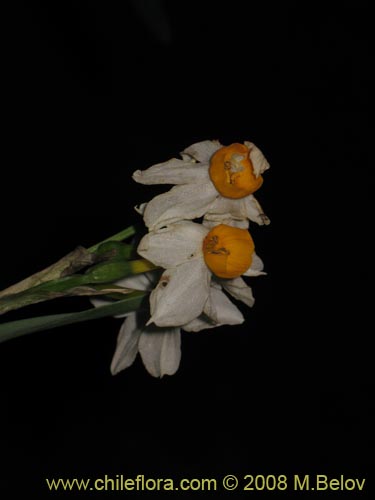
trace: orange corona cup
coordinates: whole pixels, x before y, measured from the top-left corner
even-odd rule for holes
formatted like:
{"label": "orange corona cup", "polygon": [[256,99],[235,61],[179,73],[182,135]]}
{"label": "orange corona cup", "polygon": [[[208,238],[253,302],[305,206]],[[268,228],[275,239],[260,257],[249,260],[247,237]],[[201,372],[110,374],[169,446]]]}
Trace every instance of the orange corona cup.
{"label": "orange corona cup", "polygon": [[209,174],[211,179],[217,190],[222,196],[235,199],[242,198],[253,193],[261,187],[263,179],[260,174],[257,178],[254,174],[253,165],[249,156],[249,148],[243,144],[235,143],[229,146],[223,147],[214,153],[210,160]]}
{"label": "orange corona cup", "polygon": [[254,243],[248,231],[226,225],[220,224],[212,229],[207,235],[203,242],[203,252],[205,261],[209,269],[217,276],[223,278],[235,278],[240,276],[251,266],[254,249]]}

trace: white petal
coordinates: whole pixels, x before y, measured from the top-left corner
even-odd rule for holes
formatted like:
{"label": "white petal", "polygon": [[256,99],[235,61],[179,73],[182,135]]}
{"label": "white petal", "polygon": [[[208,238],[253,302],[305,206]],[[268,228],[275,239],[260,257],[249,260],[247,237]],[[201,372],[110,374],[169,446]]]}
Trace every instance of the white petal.
{"label": "white petal", "polygon": [[197,332],[201,331],[205,329],[211,329],[220,326],[207,317],[207,316],[203,314],[197,318],[194,319],[190,322],[185,325],[181,326],[181,328],[187,332]]}
{"label": "white petal", "polygon": [[160,271],[156,270],[157,271],[151,271],[130,276],[122,279],[115,282],[115,284],[124,288],[134,289],[132,290],[147,291],[152,290],[154,286],[157,282],[160,276]]}
{"label": "white petal", "polygon": [[[112,300],[102,299],[103,298],[90,297],[89,299],[92,305],[96,308],[104,306],[111,304],[113,304],[113,302]],[[129,313],[125,313],[113,316],[116,318],[125,318],[134,312],[127,312]]]}
{"label": "white petal", "polygon": [[248,229],[249,225],[249,221],[246,219],[239,220],[235,219],[223,219],[219,221],[213,222],[215,221],[208,221],[204,218],[202,224],[209,229],[211,228],[211,229],[219,224],[224,224],[227,226],[237,227],[239,229]]}
{"label": "white petal", "polygon": [[247,217],[246,211],[246,207],[242,199],[233,199],[224,197],[219,195],[211,206],[209,210],[206,215],[206,217],[212,220],[216,220],[221,217],[230,217],[238,219],[243,219]]}
{"label": "white petal", "polygon": [[169,225],[164,228],[151,232],[145,235],[140,242],[137,251],[141,256],[158,266],[165,268],[173,267],[198,257],[202,257],[202,248],[203,240],[209,230],[200,224],[198,224],[188,221],[181,222]]}
{"label": "white petal", "polygon": [[143,362],[148,372],[155,377],[161,377],[165,374],[172,375],[176,372],[179,366],[181,357],[181,337],[179,328],[174,328],[162,329],[155,327],[147,327],[141,335],[139,342],[139,351]]}
{"label": "white petal", "polygon": [[208,210],[218,194],[212,182],[201,184],[191,184],[174,187],[168,192],[155,197],[147,204],[144,214],[144,220],[147,227],[151,230],[157,229],[163,226],[180,220],[193,219],[200,217]]}
{"label": "white petal", "polygon": [[234,298],[243,302],[248,306],[251,307],[254,305],[255,300],[253,296],[251,288],[248,286],[242,278],[236,278],[228,280],[219,280],[225,290],[233,296]]}
{"label": "white petal", "polygon": [[[197,332],[206,329],[211,329],[222,325],[222,323],[218,323],[213,319],[209,317],[204,313],[195,319],[184,325],[180,327],[187,332]],[[209,306],[206,305],[206,310],[210,307],[215,309],[221,309],[221,302],[223,299],[222,295],[224,295],[225,306],[227,306],[229,301],[221,291],[221,282],[226,282],[230,280],[221,280],[215,277],[211,281],[210,285],[210,289]],[[239,312],[237,308],[233,315],[237,316],[239,320],[243,321],[242,314],[240,317],[238,314]],[[216,307],[215,304],[215,297],[216,299]],[[234,307],[232,303],[229,307],[233,306]],[[217,320],[217,313],[216,318]]]}
{"label": "white petal", "polygon": [[261,206],[253,195],[250,195],[243,199],[245,210],[246,216],[251,220],[261,225],[270,225],[270,219],[265,215]]}
{"label": "white petal", "polygon": [[138,343],[144,323],[141,325],[138,323],[142,320],[139,315],[133,312],[128,317],[123,324],[118,335],[116,348],[111,365],[111,373],[114,375],[132,365],[136,357],[138,350]]}
{"label": "white petal", "polygon": [[261,271],[264,269],[264,265],[263,262],[259,256],[255,253],[254,253],[252,257],[252,262],[251,266],[250,266],[252,270],[257,271]]}
{"label": "white petal", "polygon": [[248,141],[243,142],[250,150],[249,156],[252,163],[255,176],[258,177],[266,170],[270,168],[270,166],[268,162],[259,148],[254,144]]}
{"label": "white petal", "polygon": [[[151,291],[159,280],[161,274],[160,270],[156,270],[135,275],[116,281],[115,284],[122,287],[142,291]],[[95,308],[111,304],[114,301],[110,300],[101,298],[91,297],[90,301]],[[129,312],[113,316],[116,318],[125,318],[129,316],[133,312]]]}
{"label": "white petal", "polygon": [[204,308],[204,313],[214,322],[218,325],[225,325],[223,324],[231,325],[240,324],[244,321],[244,317],[240,311],[221,290],[211,287],[210,290],[209,299]]}
{"label": "white petal", "polygon": [[187,323],[199,316],[202,312],[209,294],[209,284],[211,275],[207,267],[203,259],[197,259],[168,270],[164,272],[157,286],[150,295],[151,317],[149,323],[153,322],[159,326],[179,326]]}
{"label": "white petal", "polygon": [[183,151],[182,154],[188,155],[200,162],[208,163],[211,157],[216,151],[222,147],[219,141],[215,140],[206,140],[201,142],[196,143],[190,146]]}
{"label": "white petal", "polygon": [[219,224],[227,224],[235,227],[246,228],[248,227],[248,219],[252,220],[260,225],[269,224],[270,222],[268,218],[264,213],[262,208],[254,196],[250,195],[244,198],[238,199],[230,199],[219,195],[205,215],[205,220],[209,221],[213,221]]}
{"label": "white petal", "polygon": [[224,224],[230,226],[242,229],[248,229],[249,225],[249,223],[247,219],[238,220],[236,219],[222,217],[215,221],[206,219],[205,217],[202,222],[202,223],[206,228],[210,229],[220,224]]}
{"label": "white petal", "polygon": [[109,300],[102,299],[100,298],[92,297],[89,299],[92,305],[96,308],[104,306],[109,304],[112,302]]}
{"label": "white petal", "polygon": [[133,173],[133,179],[138,183],[151,185],[152,184],[183,184],[209,182],[208,166],[206,165],[198,164],[194,161],[190,159],[189,161],[173,158],[166,162],[157,164],[143,171],[138,170]]}
{"label": "white petal", "polygon": [[145,209],[147,205],[147,203],[143,203],[141,204],[134,207],[134,208],[136,212],[143,216]]}
{"label": "white petal", "polygon": [[248,270],[242,275],[247,276],[251,276],[255,277],[260,275],[264,275],[268,274],[262,271],[264,267],[262,260],[260,259],[258,255],[254,253],[252,257],[252,263]]}

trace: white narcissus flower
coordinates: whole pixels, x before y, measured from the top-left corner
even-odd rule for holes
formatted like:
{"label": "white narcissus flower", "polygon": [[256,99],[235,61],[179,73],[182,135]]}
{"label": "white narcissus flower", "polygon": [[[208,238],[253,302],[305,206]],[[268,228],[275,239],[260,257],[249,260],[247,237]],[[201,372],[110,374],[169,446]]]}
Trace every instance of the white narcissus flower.
{"label": "white narcissus flower", "polygon": [[[156,378],[165,375],[173,375],[179,367],[181,356],[181,329],[191,332],[195,332],[225,324],[232,325],[243,323],[244,319],[240,311],[230,301],[221,290],[220,284],[212,283],[209,292],[209,300],[204,312],[185,325],[160,328],[154,325],[146,325],[149,315],[146,311],[131,312],[117,317],[127,317],[120,328],[115,352],[111,364],[111,371],[113,375],[131,366],[139,352],[144,365],[149,373]],[[159,279],[160,271],[154,271],[132,276],[119,281],[116,284],[125,288],[144,291],[151,291]],[[109,303],[106,299],[90,299],[94,306],[99,307]]]}
{"label": "white narcissus flower", "polygon": [[[118,335],[116,349],[111,364],[111,373],[114,375],[131,366],[139,353],[146,369],[153,377],[161,377],[166,374],[171,375],[175,373],[179,367],[181,356],[181,345],[180,328],[159,328],[155,326],[146,326],[148,315],[143,311],[136,311],[117,316],[126,318],[121,327]],[[116,285],[134,290],[151,291],[158,280],[159,272],[152,271],[147,273],[139,274],[118,281]],[[108,299],[90,299],[94,306],[98,307],[108,304]]]}
{"label": "white narcissus flower", "polygon": [[134,172],[133,179],[137,182],[144,184],[177,184],[168,192],[157,196],[148,203],[141,205],[140,211],[143,215],[146,226],[151,230],[182,220],[191,220],[204,216],[204,223],[210,226],[220,224],[228,224],[236,227],[247,228],[249,219],[261,225],[270,223],[253,194],[263,183],[262,173],[269,168],[269,164],[261,152],[253,143],[246,141],[242,144],[236,143],[229,146],[223,146],[217,141],[206,140],[192,145],[181,153],[182,159],[174,158],[166,162],[155,165],[143,171],[138,170]]}
{"label": "white narcissus flower", "polygon": [[[154,264],[165,269],[156,287],[150,295],[151,318],[147,324],[155,323],[159,327],[180,326],[185,329],[191,329],[191,322],[201,321],[206,315],[218,322],[223,322],[216,315],[229,315],[229,310],[234,317],[238,310],[220,289],[221,287],[237,299],[250,306],[254,303],[251,288],[246,285],[240,275],[255,276],[262,274],[263,263],[255,253],[253,240],[247,230],[221,224],[211,229],[190,221],[183,221],[149,233],[142,238],[137,250],[140,255]],[[223,321],[228,324],[234,324],[227,321]]]}

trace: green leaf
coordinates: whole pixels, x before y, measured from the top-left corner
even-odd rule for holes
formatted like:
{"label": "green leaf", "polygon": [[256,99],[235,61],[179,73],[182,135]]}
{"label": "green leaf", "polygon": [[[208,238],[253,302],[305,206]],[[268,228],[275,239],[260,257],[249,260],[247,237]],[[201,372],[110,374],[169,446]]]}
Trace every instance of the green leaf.
{"label": "green leaf", "polygon": [[[116,259],[99,264],[87,270],[86,274],[77,274],[46,282],[17,294],[10,295],[0,298],[0,315],[30,305],[67,296],[82,295],[90,295],[89,291],[90,285],[103,284],[108,284],[117,281],[126,277],[156,269],[156,266],[144,259],[140,259],[128,261],[117,259]],[[96,290],[91,295],[98,295]]]}
{"label": "green leaf", "polygon": [[85,267],[94,263],[95,261],[95,256],[83,247],[78,247],[67,255],[45,269],[27,278],[16,284],[11,286],[4,290],[0,291],[0,298],[20,293],[24,291],[52,280],[55,280],[67,275],[72,274]]}
{"label": "green leaf", "polygon": [[76,323],[117,315],[139,310],[145,297],[147,296],[148,292],[133,291],[125,299],[97,308],[93,308],[84,311],[72,313],[60,314],[36,317],[0,324],[0,343],[17,337],[36,332]]}
{"label": "green leaf", "polygon": [[[32,304],[66,296],[79,295],[89,295],[89,288],[85,285],[95,285],[99,283],[109,283],[123,278],[130,275],[145,272],[156,267],[142,259],[127,260],[134,254],[135,248],[131,245],[120,243],[125,239],[136,234],[135,226],[131,226],[87,249],[80,247],[47,268],[0,292],[0,315],[13,310]],[[74,274],[78,271],[94,264],[98,264],[88,269],[85,274]],[[94,289],[94,294],[98,293]]]}
{"label": "green leaf", "polygon": [[133,226],[129,226],[129,227],[110,237],[94,245],[88,249],[89,252],[94,253],[95,253],[100,246],[107,242],[112,241],[122,241],[136,234],[136,228]]}
{"label": "green leaf", "polygon": [[120,258],[124,260],[129,260],[136,257],[136,250],[134,245],[130,244],[126,244],[122,242],[110,240],[100,244],[95,253],[97,260],[107,260],[115,258]]}
{"label": "green leaf", "polygon": [[[102,255],[105,251],[112,248],[109,242],[119,242],[136,234],[136,229],[133,225],[98,243],[87,249],[80,246],[68,254],[55,263],[44,269],[11,286],[6,289],[0,291],[0,298],[22,292],[46,282],[54,280],[71,275],[84,268],[95,263]],[[115,247],[117,251],[115,255],[121,257],[129,255],[130,258],[132,248],[129,244],[121,248]],[[96,253],[100,248],[100,252],[97,256]]]}

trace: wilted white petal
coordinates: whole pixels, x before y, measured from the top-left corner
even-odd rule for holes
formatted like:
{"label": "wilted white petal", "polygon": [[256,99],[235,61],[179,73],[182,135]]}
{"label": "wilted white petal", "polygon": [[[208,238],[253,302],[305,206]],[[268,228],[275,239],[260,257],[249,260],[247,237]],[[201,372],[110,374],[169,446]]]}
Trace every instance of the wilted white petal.
{"label": "wilted white petal", "polygon": [[247,217],[246,211],[246,207],[244,203],[243,199],[233,199],[224,197],[220,194],[210,208],[209,212],[207,213],[207,217],[214,220],[215,217],[226,216],[231,216],[234,218],[242,219]]}
{"label": "wilted white petal", "polygon": [[248,147],[250,151],[249,156],[251,161],[253,165],[254,175],[258,177],[266,170],[270,168],[270,166],[268,162],[259,148],[254,144],[248,141],[245,141],[244,144]]}
{"label": "wilted white petal", "polygon": [[204,218],[205,224],[210,225],[210,221],[215,222],[211,227],[218,224],[227,224],[236,227],[247,228],[248,226],[246,207],[243,199],[231,199],[219,195],[206,212]]}
{"label": "wilted white petal", "polygon": [[151,230],[157,229],[165,225],[178,221],[186,219],[192,219],[200,217],[208,210],[218,194],[212,182],[202,184],[191,184],[174,187],[168,192],[155,197],[147,204],[144,214],[144,220],[147,227]]}
{"label": "wilted white petal", "polygon": [[254,253],[252,257],[252,261],[251,265],[248,270],[242,275],[247,276],[251,276],[255,277],[260,275],[264,275],[268,274],[262,271],[264,267],[263,263],[259,256],[258,255]]}
{"label": "wilted white petal", "polygon": [[154,323],[158,326],[179,326],[188,323],[202,313],[209,294],[210,273],[203,259],[196,259],[168,270],[164,272],[157,286],[152,292],[150,296],[151,316],[149,323]]}
{"label": "wilted white petal", "polygon": [[179,366],[181,357],[181,336],[179,328],[173,328],[161,329],[156,327],[148,326],[142,333],[139,340],[138,348],[143,362],[148,372],[155,377],[161,377],[164,375],[173,375],[177,370]]}
{"label": "wilted white petal", "polygon": [[136,357],[138,350],[138,343],[144,324],[139,326],[139,317],[136,312],[132,312],[123,323],[118,336],[116,348],[111,365],[111,373],[114,375],[132,365]]}
{"label": "wilted white petal", "polygon": [[152,184],[179,184],[200,183],[209,181],[208,166],[204,165],[198,164],[190,159],[189,161],[174,158],[165,162],[157,164],[143,171],[138,170],[133,173],[133,179],[138,183],[151,185]]}
{"label": "wilted white petal", "polygon": [[218,325],[225,325],[223,324],[231,325],[240,324],[245,320],[242,314],[239,310],[221,290],[211,287],[210,290],[209,298],[204,308],[204,313],[213,321]]}
{"label": "wilted white petal", "polygon": [[253,296],[251,288],[248,286],[242,278],[233,278],[235,279],[223,280],[219,280],[225,290],[236,299],[244,302],[247,306],[252,307],[254,304],[255,300]]}
{"label": "wilted white petal", "polygon": [[252,220],[260,225],[269,224],[270,222],[268,218],[264,213],[260,205],[254,196],[250,195],[241,199],[234,199],[226,198],[220,195],[211,206],[205,215],[204,219],[207,228],[210,224],[209,220],[217,223],[212,225],[225,224],[236,227],[248,229],[248,219]]}
{"label": "wilted white petal", "polygon": [[208,232],[208,229],[199,224],[188,221],[185,221],[174,224],[172,224],[147,234],[143,237],[139,244],[137,251],[140,255],[154,264],[166,268],[173,267],[190,260],[202,256],[202,246],[203,240]]}
{"label": "wilted white petal", "polygon": [[186,154],[190,156],[199,162],[208,163],[211,157],[216,151],[222,147],[219,141],[215,140],[206,140],[194,144],[185,149],[181,154]]}
{"label": "wilted white petal", "polygon": [[270,224],[270,219],[265,215],[261,206],[253,195],[250,195],[243,199],[246,217],[260,225],[266,225]]}
{"label": "wilted white petal", "polygon": [[229,216],[220,216],[215,220],[211,220],[205,217],[204,218],[202,222],[203,226],[209,229],[211,229],[216,226],[220,224],[224,224],[230,226],[242,229],[247,229],[249,225],[249,223],[247,219],[234,219]]}

